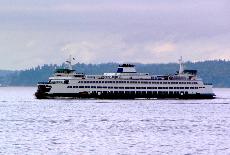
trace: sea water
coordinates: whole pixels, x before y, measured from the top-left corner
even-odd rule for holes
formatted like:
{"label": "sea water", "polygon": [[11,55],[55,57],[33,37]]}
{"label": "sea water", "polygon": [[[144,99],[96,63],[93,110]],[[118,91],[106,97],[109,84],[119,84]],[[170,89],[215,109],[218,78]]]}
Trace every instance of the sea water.
{"label": "sea water", "polygon": [[206,100],[124,100],[72,99],[62,99],[37,100],[33,95],[36,89],[35,87],[0,87],[0,154],[57,154],[66,155],[72,154],[76,155],[89,154],[140,154],[163,155],[191,155],[196,154],[221,155],[230,154],[230,89],[214,89],[218,98]]}

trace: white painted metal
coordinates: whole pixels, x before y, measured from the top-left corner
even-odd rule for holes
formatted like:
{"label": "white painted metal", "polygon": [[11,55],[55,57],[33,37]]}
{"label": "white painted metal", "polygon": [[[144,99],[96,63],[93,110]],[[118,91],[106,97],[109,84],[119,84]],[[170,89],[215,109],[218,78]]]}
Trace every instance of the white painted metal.
{"label": "white painted metal", "polygon": [[[108,91],[106,92],[115,91],[141,91],[168,92],[166,93],[175,92],[193,94],[213,94],[212,85],[208,85],[203,83],[202,79],[199,78],[195,75],[189,75],[188,73],[184,74],[184,67],[183,62],[181,57],[179,61],[180,65],[179,74],[177,75],[172,75],[172,80],[168,75],[168,79],[164,79],[163,76],[150,75],[147,73],[136,73],[135,67],[123,67],[119,66],[119,68],[123,68],[124,72],[120,73],[105,73],[102,75],[88,75],[86,76],[82,74],[73,72],[67,73],[56,73],[51,77],[49,79],[49,84],[53,88],[47,93],[51,94],[56,93],[73,93],[86,92],[91,93],[94,91],[98,92],[103,91]],[[72,58],[70,56],[69,61],[70,66]],[[65,80],[68,80],[68,83],[65,83]],[[77,75],[81,75],[80,77]]]}

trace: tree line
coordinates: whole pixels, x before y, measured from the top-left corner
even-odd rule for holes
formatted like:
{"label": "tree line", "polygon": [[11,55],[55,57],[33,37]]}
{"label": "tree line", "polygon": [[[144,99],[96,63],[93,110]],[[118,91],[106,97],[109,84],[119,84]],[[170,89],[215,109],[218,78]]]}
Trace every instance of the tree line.
{"label": "tree line", "polygon": [[[37,67],[19,71],[0,71],[0,84],[3,86],[36,86],[37,82],[42,81],[47,81],[48,79],[53,73],[55,69],[65,67],[65,64],[58,65],[54,64],[46,64],[42,66],[37,66]],[[230,87],[230,61],[220,60],[212,60],[214,61],[192,62],[185,62],[186,69],[193,69],[198,70],[198,76],[202,78],[206,82],[213,83],[214,87]],[[179,69],[179,65],[177,63],[159,64],[143,64],[135,63],[137,72],[144,72],[153,74],[157,75],[168,74],[174,74]],[[90,64],[78,63],[72,66],[78,72],[89,74],[101,74],[111,72],[116,72],[116,68],[120,64],[116,63]]]}

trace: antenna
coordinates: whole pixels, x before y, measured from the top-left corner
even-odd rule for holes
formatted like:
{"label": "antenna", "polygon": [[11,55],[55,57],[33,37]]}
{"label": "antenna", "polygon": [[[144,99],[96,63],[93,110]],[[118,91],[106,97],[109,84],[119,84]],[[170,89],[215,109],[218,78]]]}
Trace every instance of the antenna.
{"label": "antenna", "polygon": [[182,55],[179,60],[179,64],[180,66],[179,70],[179,74],[183,74],[184,70],[184,66],[182,58]]}
{"label": "antenna", "polygon": [[71,71],[72,69],[72,60],[74,60],[76,59],[71,57],[73,56],[69,55],[69,59],[66,60],[67,65],[68,63],[68,67]]}

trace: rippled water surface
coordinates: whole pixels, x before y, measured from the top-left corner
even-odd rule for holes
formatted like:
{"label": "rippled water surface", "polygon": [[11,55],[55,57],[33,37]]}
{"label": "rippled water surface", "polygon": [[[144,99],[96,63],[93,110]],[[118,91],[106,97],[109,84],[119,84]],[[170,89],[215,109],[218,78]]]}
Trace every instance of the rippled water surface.
{"label": "rippled water surface", "polygon": [[218,98],[211,100],[91,100],[38,100],[34,98],[33,94],[36,88],[16,87],[11,87],[7,88],[1,87],[0,90],[0,154],[77,154],[151,154],[156,155],[167,154],[171,155],[216,154],[222,155],[230,153],[230,89],[214,89]]}

